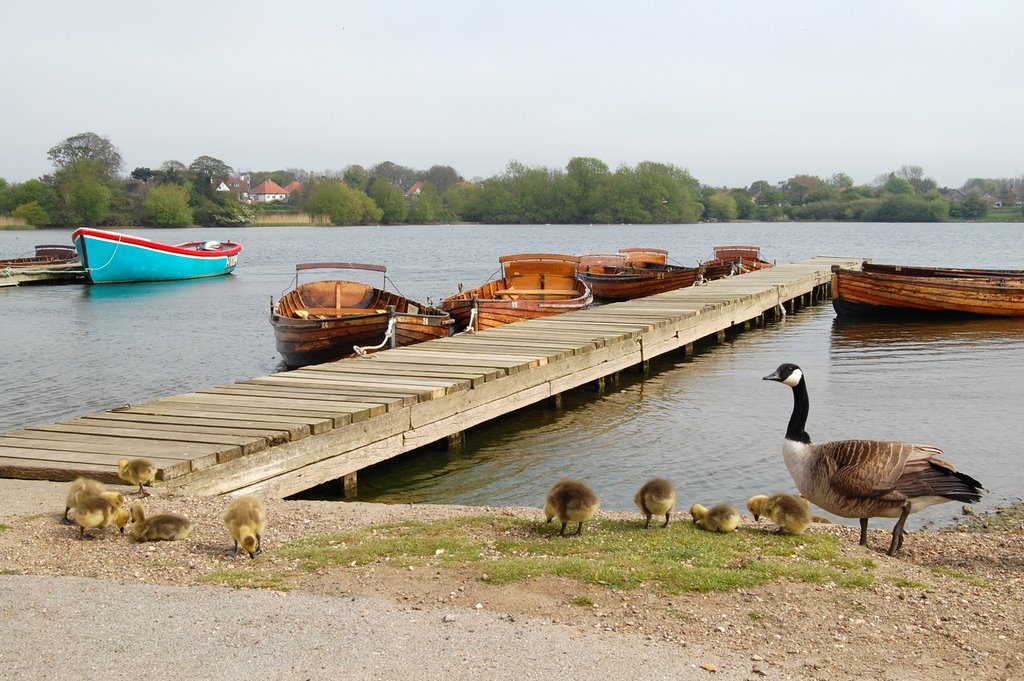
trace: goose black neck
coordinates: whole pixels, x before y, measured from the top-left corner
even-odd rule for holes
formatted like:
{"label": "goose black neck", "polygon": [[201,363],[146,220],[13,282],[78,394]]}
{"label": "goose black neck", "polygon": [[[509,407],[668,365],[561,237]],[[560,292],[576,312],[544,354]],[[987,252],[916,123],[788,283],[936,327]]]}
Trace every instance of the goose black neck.
{"label": "goose black neck", "polygon": [[794,399],[794,406],[788,426],[786,434],[786,439],[801,442],[807,444],[811,442],[808,434],[805,430],[806,422],[809,411],[809,398],[805,381],[802,377],[800,381],[796,386],[792,388]]}

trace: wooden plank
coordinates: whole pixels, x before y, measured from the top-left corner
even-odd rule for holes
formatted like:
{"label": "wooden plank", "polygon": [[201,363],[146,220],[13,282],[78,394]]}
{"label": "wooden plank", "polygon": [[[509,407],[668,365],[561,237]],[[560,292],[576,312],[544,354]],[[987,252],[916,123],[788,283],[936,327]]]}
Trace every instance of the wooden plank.
{"label": "wooden plank", "polygon": [[293,400],[296,405],[302,405],[310,402],[352,405],[362,404],[371,410],[371,417],[381,410],[391,410],[405,406],[402,399],[387,399],[377,398],[373,400],[361,399],[352,399],[341,391],[315,391],[287,386],[266,386],[247,384],[235,384],[202,390],[202,394],[234,395],[264,398]]}
{"label": "wooden plank", "polygon": [[225,396],[212,394],[190,393],[190,394],[163,398],[164,401],[177,404],[189,404],[200,405],[210,408],[216,406],[224,409],[236,407],[249,407],[255,409],[265,409],[267,413],[308,416],[329,417],[334,421],[335,428],[363,417],[369,416],[367,410],[361,406],[353,406],[333,405],[321,408],[307,403],[299,406],[288,403],[287,407],[281,404],[287,400],[270,400],[259,398],[252,398]]}
{"label": "wooden plank", "polygon": [[[76,447],[59,442],[33,441],[2,437],[0,441],[0,457],[24,462],[27,466],[39,462],[56,462],[101,467],[113,467],[116,471],[118,459],[132,456],[131,452],[111,453],[110,448]],[[180,476],[190,472],[191,468],[189,460],[163,458],[155,456],[147,456],[158,468],[158,479],[168,479]]]}
{"label": "wooden plank", "polygon": [[24,449],[105,454],[115,462],[121,458],[134,458],[139,457],[155,460],[176,460],[184,463],[184,472],[198,470],[218,463],[218,456],[223,461],[241,456],[241,447],[237,446],[194,443],[175,443],[136,439],[78,434],[67,434],[47,432],[19,431],[17,435],[0,435],[0,447],[18,447]]}
{"label": "wooden plank", "polygon": [[294,387],[307,387],[314,390],[326,390],[337,392],[343,391],[345,399],[349,401],[372,401],[376,398],[380,401],[401,400],[404,406],[410,406],[420,400],[422,394],[406,391],[393,389],[389,387],[379,388],[362,388],[349,385],[339,387],[329,381],[288,376],[277,374],[269,376],[245,381],[242,384]]}
{"label": "wooden plank", "polygon": [[472,380],[480,378],[487,382],[508,374],[506,371],[494,367],[469,365],[456,363],[448,364],[436,361],[428,361],[424,358],[419,358],[419,361],[412,361],[407,358],[390,356],[385,352],[372,354],[369,358],[361,358],[362,362],[352,362],[349,368],[363,368],[364,363],[367,371],[371,370],[401,373],[408,370],[437,372],[439,376],[452,376],[460,379],[467,378]]}
{"label": "wooden plank", "polygon": [[233,445],[242,447],[244,454],[263,448],[268,444],[266,438],[251,436],[222,433],[209,434],[184,429],[168,430],[161,428],[154,429],[142,426],[138,427],[95,425],[83,420],[77,420],[34,426],[26,429],[21,433],[51,433],[65,435],[92,435],[176,443],[189,442],[220,445]]}
{"label": "wooden plank", "polygon": [[254,420],[272,424],[308,426],[311,434],[322,433],[335,427],[334,421],[329,417],[289,413],[293,410],[273,410],[245,408],[240,407],[232,408],[212,409],[207,405],[200,405],[185,403],[161,402],[150,402],[124,409],[112,410],[106,413],[141,414],[175,416],[190,418],[212,419],[230,421],[234,420],[241,421]]}
{"label": "wooden plank", "polygon": [[118,477],[116,465],[86,464],[70,462],[43,460],[36,460],[29,462],[23,459],[9,457],[5,455],[5,449],[0,446],[0,478],[25,479],[59,481],[71,481],[80,476],[88,476],[105,483],[116,483],[123,482]]}
{"label": "wooden plank", "polygon": [[220,432],[254,434],[269,438],[270,444],[275,445],[283,441],[309,436],[311,432],[309,425],[294,423],[285,426],[281,424],[270,424],[265,421],[194,418],[178,416],[166,416],[140,413],[103,412],[85,416],[83,419],[107,423],[122,423],[131,424],[135,427],[142,427],[148,424],[165,424],[171,426],[179,425],[199,429],[197,432]]}

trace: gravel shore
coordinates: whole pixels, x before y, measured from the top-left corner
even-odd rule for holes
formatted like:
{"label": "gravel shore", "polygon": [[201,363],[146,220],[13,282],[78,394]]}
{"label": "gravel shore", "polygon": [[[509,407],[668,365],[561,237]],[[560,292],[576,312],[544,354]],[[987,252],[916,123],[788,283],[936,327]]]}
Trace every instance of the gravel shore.
{"label": "gravel shore", "polygon": [[[384,562],[366,566],[337,566],[307,574],[273,549],[295,538],[409,518],[428,520],[480,514],[479,508],[267,500],[266,556],[255,562],[233,554],[221,521],[226,498],[176,496],[159,489],[145,503],[148,511],[185,511],[196,525],[187,541],[141,545],[111,530],[90,541],[79,541],[77,528],[59,523],[68,484],[0,479],[0,678],[97,679],[116,674],[153,674],[166,679],[298,678],[546,679],[555,674],[654,679],[1024,679],[1024,654],[1019,645],[1024,606],[1019,588],[1024,571],[1024,536],[1019,516],[974,520],[981,532],[915,531],[895,559],[884,556],[885,532],[873,533],[871,548],[857,547],[855,528],[817,525],[812,531],[835,533],[851,560],[868,557],[876,564],[874,585],[857,589],[779,580],[750,590],[666,597],[650,590],[612,590],[549,577],[497,587],[469,571],[413,569]],[[204,585],[204,575],[244,569],[284,578],[285,586],[234,589]],[[483,511],[537,519],[540,509],[504,508]],[[581,596],[594,605],[580,607]]]}

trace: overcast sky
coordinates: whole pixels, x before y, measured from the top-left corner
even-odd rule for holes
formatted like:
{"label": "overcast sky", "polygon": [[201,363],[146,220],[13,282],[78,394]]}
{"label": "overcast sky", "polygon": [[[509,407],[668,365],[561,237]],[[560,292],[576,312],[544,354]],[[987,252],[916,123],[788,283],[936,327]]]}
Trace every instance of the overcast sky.
{"label": "overcast sky", "polygon": [[860,185],[905,164],[920,166],[942,186],[959,186],[970,177],[1015,177],[1024,173],[1024,1],[898,0],[747,2],[728,0],[653,2],[533,0],[396,2],[150,2],[106,0],[92,3],[4,2],[0,176],[15,183],[50,172],[47,149],[73,135],[89,131],[108,137],[124,156],[127,170],[210,155],[241,171],[297,168],[319,171],[390,161],[417,169],[449,164],[466,178],[498,175],[512,159],[534,167],[563,168],[573,156],[596,157],[612,167],[649,160],[684,166],[703,184],[736,187],[762,179],[775,183],[798,174],[848,173]]}

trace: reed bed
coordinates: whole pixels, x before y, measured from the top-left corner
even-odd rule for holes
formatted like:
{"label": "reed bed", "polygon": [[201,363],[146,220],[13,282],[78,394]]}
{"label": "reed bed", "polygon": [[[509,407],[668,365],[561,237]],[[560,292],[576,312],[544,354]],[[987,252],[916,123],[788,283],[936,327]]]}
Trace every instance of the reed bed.
{"label": "reed bed", "polygon": [[255,216],[249,223],[252,226],[282,226],[305,225],[329,225],[331,220],[326,216],[318,215],[314,215],[304,212],[276,212],[274,213],[267,213]]}

